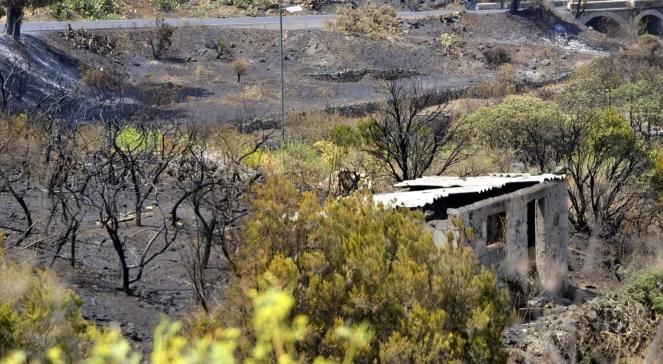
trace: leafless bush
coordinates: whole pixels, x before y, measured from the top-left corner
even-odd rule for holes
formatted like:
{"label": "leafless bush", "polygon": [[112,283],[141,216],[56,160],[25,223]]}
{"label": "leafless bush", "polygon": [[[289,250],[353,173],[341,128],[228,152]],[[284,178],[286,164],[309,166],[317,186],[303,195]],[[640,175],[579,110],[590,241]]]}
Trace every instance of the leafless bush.
{"label": "leafless bush", "polygon": [[49,220],[46,225],[47,229],[55,219],[59,229],[56,245],[51,262],[51,266],[59,256],[62,249],[68,242],[70,246],[70,263],[73,268],[76,263],[77,238],[82,225],[89,212],[86,207],[84,199],[91,179],[90,175],[85,173],[85,147],[81,145],[82,141],[76,130],[65,132],[58,130],[52,139],[49,155],[49,168],[50,172],[48,186],[51,210],[49,214]]}
{"label": "leafless bush", "polygon": [[[204,136],[197,137],[197,143],[191,145],[180,157],[176,173],[177,185],[180,192],[179,197],[172,206],[170,211],[171,223],[175,226],[181,223],[180,214],[183,208],[188,207],[195,217],[197,234],[188,250],[186,268],[195,289],[197,302],[207,311],[208,283],[207,277],[210,259],[213,248],[220,249],[222,255],[235,272],[234,257],[236,253],[238,240],[236,234],[244,217],[250,212],[246,198],[254,184],[261,179],[262,175],[245,167],[243,161],[257,151],[267,140],[270,135],[265,135],[239,154],[235,154],[231,148],[212,148]],[[234,143],[222,135],[222,142],[228,145]]]}
{"label": "leafless bush", "polygon": [[504,48],[500,47],[493,47],[495,48],[490,48],[484,51],[483,54],[485,60],[488,65],[492,67],[497,67],[503,64],[510,62],[510,57],[508,52]]}
{"label": "leafless bush", "polygon": [[28,203],[28,194],[36,188],[37,177],[41,162],[41,157],[40,153],[42,145],[38,131],[29,124],[26,117],[8,117],[0,121],[0,194],[8,194],[19,205],[24,217],[25,225],[21,227],[5,225],[2,228],[16,231],[22,233],[19,243],[33,232],[37,221],[33,218],[33,214]]}
{"label": "leafless bush", "polygon": [[387,99],[382,109],[373,115],[369,122],[360,126],[361,132],[367,143],[366,151],[375,157],[397,181],[401,181],[421,177],[431,166],[433,162],[445,150],[445,160],[435,173],[442,174],[445,170],[459,161],[466,146],[466,142],[458,125],[453,124],[446,112],[446,99],[439,99],[439,95],[433,90],[424,90],[420,84],[403,82],[396,80],[385,83],[384,89]]}
{"label": "leafless bush", "polygon": [[25,86],[25,81],[24,76],[28,73],[31,68],[31,64],[22,58],[17,56],[7,62],[10,64],[0,66],[0,112],[7,114],[11,114],[11,101],[15,98],[20,97]]}
{"label": "leafless bush", "polygon": [[[87,207],[97,213],[99,225],[104,228],[120,262],[122,274],[122,288],[127,294],[131,294],[131,285],[141,279],[145,267],[158,256],[164,253],[175,243],[179,231],[163,218],[159,225],[151,225],[138,232],[151,231],[153,234],[145,244],[142,252],[134,256],[128,254],[136,234],[130,234],[127,230],[122,228],[122,222],[133,219],[138,227],[142,225],[143,208],[147,199],[154,196],[164,173],[176,156],[181,152],[179,142],[188,140],[178,127],[161,126],[157,128],[151,128],[144,124],[136,127],[121,124],[107,123],[103,137],[104,143],[96,150],[90,153],[85,163],[86,169],[85,174],[90,177],[89,185],[85,192],[84,200]],[[125,191],[130,191],[134,197],[134,214],[122,211]]]}

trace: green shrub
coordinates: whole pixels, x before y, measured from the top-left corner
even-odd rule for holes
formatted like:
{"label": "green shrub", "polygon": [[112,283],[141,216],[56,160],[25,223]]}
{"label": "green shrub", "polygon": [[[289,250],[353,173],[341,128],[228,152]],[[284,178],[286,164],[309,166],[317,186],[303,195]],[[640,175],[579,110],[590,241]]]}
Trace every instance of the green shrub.
{"label": "green shrub", "polygon": [[215,44],[215,49],[217,53],[216,58],[218,59],[222,59],[224,58],[229,59],[233,57],[233,49],[231,48],[223,37],[219,37],[216,43]]}
{"label": "green shrub", "polygon": [[23,350],[24,357],[29,360],[43,361],[50,349],[55,348],[67,362],[77,361],[84,354],[95,330],[83,318],[80,311],[81,302],[76,294],[59,283],[52,272],[34,269],[28,265],[18,265],[4,259],[0,253],[0,358],[16,350]]}
{"label": "green shrub", "polygon": [[50,6],[50,11],[54,18],[58,20],[70,20],[79,16],[83,18],[96,19],[101,19],[114,18],[118,17],[120,10],[120,3],[116,0],[62,0],[64,1],[57,2]]}
{"label": "green shrub", "polygon": [[663,271],[657,270],[649,270],[637,273],[630,277],[624,287],[625,291],[629,297],[639,302],[651,310],[658,315],[663,314]]}
{"label": "green shrub", "polygon": [[[281,289],[270,287],[260,292],[254,290],[250,293],[252,311],[247,318],[252,324],[256,339],[250,352],[244,363],[292,363],[301,362],[294,347],[305,338],[308,331],[308,318],[303,315],[291,315],[295,303],[292,295]],[[153,346],[149,362],[156,364],[166,364],[177,363],[186,364],[231,363],[242,362],[238,356],[238,343],[246,340],[237,328],[224,328],[202,337],[188,337],[182,334],[182,323],[163,321],[155,330]],[[141,361],[141,356],[123,337],[119,328],[97,333],[89,351],[77,361],[81,363],[136,364],[149,361]],[[370,344],[372,334],[364,324],[352,327],[342,325],[331,335],[344,346],[343,363],[352,363],[356,353]],[[15,351],[9,354],[0,353],[0,363],[5,364],[47,363],[52,364],[63,364],[75,361],[56,345],[43,354],[48,358],[31,358],[26,351]],[[316,357],[314,364],[340,364],[340,360],[326,359],[322,357]],[[49,337],[49,331],[38,332],[39,337]]]}
{"label": "green shrub", "polygon": [[167,12],[172,11],[178,9],[181,4],[180,0],[153,0],[153,4],[160,9]]}
{"label": "green shrub", "polygon": [[153,149],[157,149],[161,147],[161,134],[155,131],[138,128],[130,126],[126,126],[116,132],[115,141],[114,141],[121,150],[134,152]]}
{"label": "green shrub", "polygon": [[167,52],[168,52],[172,44],[172,37],[175,31],[174,27],[166,23],[164,19],[160,18],[155,20],[155,24],[157,29],[156,35],[156,39],[151,39],[149,40],[153,55],[154,59],[160,59]]}
{"label": "green shrub", "polygon": [[357,146],[361,141],[361,137],[359,133],[356,129],[352,127],[347,125],[342,124],[334,126],[330,132],[329,139],[335,144],[344,147],[348,147]]}
{"label": "green shrub", "polygon": [[369,194],[357,193],[343,199],[320,202],[317,192],[302,193],[282,177],[268,181],[252,200],[254,214],[249,219],[242,237],[242,248],[237,258],[239,278],[232,286],[230,302],[226,302],[211,317],[203,316],[204,330],[213,330],[216,322],[227,320],[249,332],[251,328],[241,323],[249,303],[242,299],[242,293],[251,287],[265,287],[263,276],[267,271],[277,277],[297,299],[293,311],[310,317],[310,333],[297,347],[308,361],[321,354],[335,358],[342,357],[344,346],[332,335],[340,325],[357,325],[366,321],[376,337],[371,346],[358,353],[356,363],[477,362],[505,362],[505,357],[500,340],[501,332],[511,319],[506,293],[497,287],[495,275],[481,267],[471,247],[451,241],[442,248],[436,247],[420,213],[375,206]]}

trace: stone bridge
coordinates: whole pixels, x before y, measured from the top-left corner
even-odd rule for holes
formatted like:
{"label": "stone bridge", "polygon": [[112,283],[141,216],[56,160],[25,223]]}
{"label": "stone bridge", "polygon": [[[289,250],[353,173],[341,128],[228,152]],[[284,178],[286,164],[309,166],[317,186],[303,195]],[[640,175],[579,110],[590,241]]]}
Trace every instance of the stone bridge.
{"label": "stone bridge", "polygon": [[580,0],[580,4],[576,1],[569,1],[566,5],[567,9],[575,13],[579,13],[578,20],[584,24],[609,35],[615,35],[622,33],[632,35],[647,34],[651,34],[659,36],[663,35],[663,0],[628,0],[624,1],[606,0],[595,1],[589,0]]}
{"label": "stone bridge", "polygon": [[[566,9],[571,12],[578,15],[578,20],[584,24],[598,31],[612,36],[621,34],[636,35],[644,34],[663,35],[663,0],[546,0],[550,5],[559,10]],[[499,2],[484,2],[476,3],[475,10],[486,10],[509,9],[510,1],[503,0]],[[520,7],[526,9],[531,0],[521,0]]]}

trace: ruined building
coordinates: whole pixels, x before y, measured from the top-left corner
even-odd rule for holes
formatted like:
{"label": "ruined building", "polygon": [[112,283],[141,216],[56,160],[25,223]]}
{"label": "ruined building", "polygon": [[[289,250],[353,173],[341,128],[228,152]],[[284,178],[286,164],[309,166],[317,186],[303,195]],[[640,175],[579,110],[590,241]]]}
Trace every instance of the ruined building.
{"label": "ruined building", "polygon": [[427,223],[431,227],[436,244],[446,244],[446,232],[453,229],[452,218],[458,218],[475,232],[469,241],[484,265],[494,267],[501,278],[525,283],[528,277],[534,277],[542,292],[555,295],[565,289],[567,272],[567,247],[569,236],[566,178],[561,175],[497,174],[488,176],[462,178],[441,176],[425,177],[396,184],[398,192],[375,195],[374,200],[389,206],[423,210]]}

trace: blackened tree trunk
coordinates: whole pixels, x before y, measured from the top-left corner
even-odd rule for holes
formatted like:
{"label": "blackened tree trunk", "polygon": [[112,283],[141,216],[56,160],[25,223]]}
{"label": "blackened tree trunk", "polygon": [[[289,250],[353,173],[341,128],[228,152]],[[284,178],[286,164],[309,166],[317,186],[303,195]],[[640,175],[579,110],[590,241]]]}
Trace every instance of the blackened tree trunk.
{"label": "blackened tree trunk", "polygon": [[512,0],[510,8],[510,13],[514,15],[518,13],[519,12],[520,4],[520,0]]}
{"label": "blackened tree trunk", "polygon": [[21,25],[23,18],[23,7],[17,5],[15,6],[8,6],[6,10],[7,16],[5,27],[5,34],[11,36],[15,41],[19,41],[21,29]]}
{"label": "blackened tree trunk", "polygon": [[112,221],[107,221],[105,225],[110,238],[113,244],[114,249],[116,252],[120,262],[120,266],[122,271],[122,282],[123,280],[122,289],[127,295],[131,295],[130,282],[130,269],[125,256],[125,249],[124,244],[118,233],[118,223],[116,219],[112,219]]}

